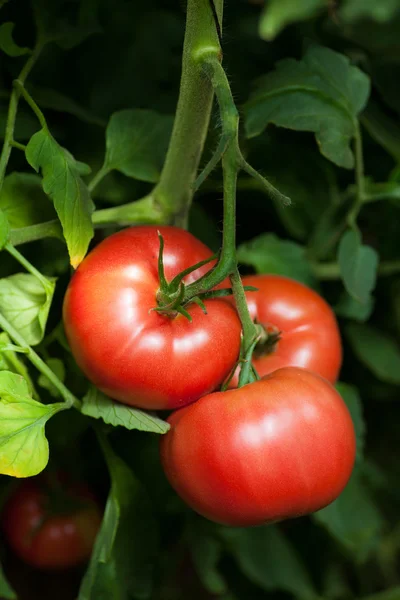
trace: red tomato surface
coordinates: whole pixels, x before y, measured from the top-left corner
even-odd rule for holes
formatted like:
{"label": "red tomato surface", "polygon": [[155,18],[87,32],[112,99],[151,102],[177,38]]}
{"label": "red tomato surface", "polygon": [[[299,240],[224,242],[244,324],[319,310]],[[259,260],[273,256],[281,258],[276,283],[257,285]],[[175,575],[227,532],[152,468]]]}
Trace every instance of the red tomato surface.
{"label": "red tomato surface", "polygon": [[[180,314],[174,318],[150,310],[157,306],[156,295],[159,285],[157,266],[159,251],[158,230],[164,238],[164,262],[166,279],[170,281],[180,272],[212,255],[211,251],[187,231],[174,227],[141,226],[126,229],[109,237],[97,246],[79,266],[70,283],[64,301],[64,322],[66,334],[76,361],[90,380],[107,395],[124,403],[149,409],[167,409],[185,405],[214,390],[223,381],[234,366],[239,354],[241,327],[236,311],[225,299],[206,300],[207,314],[197,305],[193,303],[185,307],[192,317],[192,322]],[[185,283],[191,283],[210,269],[209,263],[185,278]]]}
{"label": "red tomato surface", "polygon": [[[286,277],[277,275],[251,275],[242,278],[244,285],[257,287],[259,291],[246,293],[247,301],[251,316],[268,329],[271,325],[281,333],[280,338],[272,351],[259,356],[253,356],[253,363],[261,378],[279,368],[290,366],[302,367],[318,373],[333,383],[337,380],[342,360],[341,338],[335,316],[331,308],[319,294],[301,283]],[[230,387],[237,387],[237,374],[231,381]]]}
{"label": "red tomato surface", "polygon": [[231,526],[251,526],[303,515],[320,509],[332,502],[341,492],[349,479],[355,459],[355,435],[351,417],[343,400],[330,383],[318,375],[301,368],[289,367],[275,371],[261,380],[237,389],[207,395],[194,404],[174,412],[169,418],[171,429],[160,441],[161,458],[166,475],[177,492],[194,510],[213,521]]}
{"label": "red tomato surface", "polygon": [[102,512],[94,499],[85,487],[68,487],[65,492],[67,501],[78,501],[79,505],[65,505],[62,511],[60,507],[52,504],[48,489],[45,485],[43,480],[40,476],[33,479],[24,480],[9,497],[4,509],[2,517],[2,524],[5,535],[11,547],[17,556],[33,567],[49,570],[71,568],[89,559],[102,518]]}

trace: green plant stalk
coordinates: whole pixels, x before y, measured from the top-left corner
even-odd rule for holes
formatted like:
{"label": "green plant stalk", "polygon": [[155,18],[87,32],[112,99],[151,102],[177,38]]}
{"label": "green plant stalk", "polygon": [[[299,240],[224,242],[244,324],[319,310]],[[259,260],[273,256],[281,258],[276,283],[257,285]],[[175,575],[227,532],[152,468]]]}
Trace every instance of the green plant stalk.
{"label": "green plant stalk", "polygon": [[52,237],[64,240],[60,223],[57,219],[45,222],[11,230],[10,235],[10,244],[15,247],[16,246],[46,238]]}
{"label": "green plant stalk", "polygon": [[50,291],[49,288],[49,283],[48,279],[29,262],[24,256],[9,243],[7,243],[4,249],[24,267],[27,271],[38,279],[41,283],[46,291]]}
{"label": "green plant stalk", "polygon": [[27,91],[24,86],[24,83],[18,78],[13,81],[14,86],[30,107],[38,119],[41,125],[44,130],[48,131],[47,123],[43,113],[32,97]]}
{"label": "green plant stalk", "polygon": [[[187,0],[187,14],[180,91],[177,109],[171,139],[159,182],[154,191],[156,201],[169,222],[186,228],[193,192],[193,186],[197,173],[209,125],[213,98],[213,87],[202,71],[202,58],[206,55],[212,55],[221,60],[221,51],[216,28],[209,3],[204,0]],[[222,24],[223,0],[215,0],[215,7],[220,22]]]}
{"label": "green plant stalk", "polygon": [[144,223],[151,224],[161,224],[165,222],[164,214],[160,208],[154,201],[154,197],[151,193],[150,195],[131,203],[120,206],[103,209],[95,211],[92,216],[92,221],[95,226],[102,226],[110,224],[128,225]]}
{"label": "green plant stalk", "polygon": [[[7,167],[11,152],[16,119],[20,95],[20,91],[14,87],[12,92],[10,98],[6,127],[3,146],[0,156],[0,194],[1,192]],[[42,43],[38,43],[19,74],[18,79],[21,83],[23,85],[39,56],[43,47]]]}
{"label": "green plant stalk", "polygon": [[356,189],[355,201],[347,216],[347,222],[348,226],[354,229],[357,229],[357,218],[364,202],[365,196],[364,168],[363,151],[361,129],[359,123],[357,120],[355,131],[355,167]]}
{"label": "green plant stalk", "polygon": [[[338,263],[312,263],[311,265],[314,275],[321,280],[337,280],[341,279],[341,272]],[[390,276],[400,273],[400,260],[395,260],[391,261],[383,261],[378,266],[377,272],[378,276]]]}
{"label": "green plant stalk", "polygon": [[59,379],[34,350],[27,344],[22,336],[0,312],[0,328],[7,333],[14,342],[23,349],[24,353],[30,361],[37,369],[41,373],[50,381],[59,392],[61,396],[64,400],[67,408],[71,408],[73,406],[79,410],[81,407],[81,403]]}

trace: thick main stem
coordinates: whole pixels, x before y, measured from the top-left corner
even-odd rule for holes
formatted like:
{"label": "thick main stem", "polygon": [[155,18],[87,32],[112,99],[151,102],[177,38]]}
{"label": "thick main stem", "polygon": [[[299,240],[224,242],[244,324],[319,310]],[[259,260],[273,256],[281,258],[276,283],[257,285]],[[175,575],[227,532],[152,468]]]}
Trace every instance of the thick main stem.
{"label": "thick main stem", "polygon": [[[209,125],[213,98],[213,88],[209,80],[202,71],[201,57],[208,54],[220,57],[221,51],[213,15],[209,3],[205,0],[188,0],[180,93],[172,135],[166,159],[159,182],[154,192],[156,200],[170,222],[186,228],[193,192],[193,186],[197,173]],[[215,0],[215,8],[220,22],[222,24],[223,0]]]}

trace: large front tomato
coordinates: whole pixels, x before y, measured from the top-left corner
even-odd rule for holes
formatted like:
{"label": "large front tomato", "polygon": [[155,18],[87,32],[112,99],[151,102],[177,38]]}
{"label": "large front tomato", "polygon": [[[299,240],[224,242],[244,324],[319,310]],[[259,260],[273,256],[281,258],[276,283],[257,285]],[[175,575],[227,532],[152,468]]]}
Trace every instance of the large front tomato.
{"label": "large front tomato", "polygon": [[299,516],[318,510],[332,502],[341,492],[349,479],[355,459],[355,434],[349,411],[339,394],[325,379],[302,368],[289,367],[280,369],[258,381],[237,389],[207,395],[194,404],[174,412],[169,418],[171,429],[161,440],[161,458],[165,472],[171,484],[182,498],[196,511],[211,520],[233,526],[251,526]]}
{"label": "large front tomato", "polygon": [[89,559],[102,518],[102,512],[91,494],[85,486],[67,485],[55,495],[54,490],[43,476],[23,481],[9,497],[2,515],[2,527],[7,540],[15,554],[31,566],[42,569],[63,569],[75,566]]}
{"label": "large front tomato", "polygon": [[[156,295],[159,288],[157,265],[159,250],[158,230],[164,238],[164,262],[166,279],[170,281],[180,272],[197,263],[210,257],[212,253],[207,247],[185,230],[174,227],[143,226],[126,229],[109,237],[97,246],[83,261],[72,278],[64,300],[64,322],[66,334],[76,361],[90,380],[109,396],[124,403],[150,409],[167,409],[185,405],[214,390],[224,379],[233,367],[239,354],[241,325],[234,308],[224,299],[206,300],[207,315],[198,305],[193,303],[185,307],[192,317],[192,322],[180,314],[174,318],[160,314],[152,310],[157,306]],[[192,282],[208,271],[211,265],[206,265],[185,278],[186,283]]]}
{"label": "large front tomato", "polygon": [[[251,316],[269,330],[280,332],[280,340],[271,347],[256,349],[253,359],[254,366],[261,377],[270,373],[277,369],[288,366],[296,366],[306,368],[321,375],[333,383],[337,380],[342,358],[341,341],[339,329],[332,309],[319,294],[302,284],[289,278],[277,275],[252,275],[243,277],[243,285],[256,287],[259,291],[246,293],[247,301]],[[237,374],[231,383],[231,387],[237,387]]]}

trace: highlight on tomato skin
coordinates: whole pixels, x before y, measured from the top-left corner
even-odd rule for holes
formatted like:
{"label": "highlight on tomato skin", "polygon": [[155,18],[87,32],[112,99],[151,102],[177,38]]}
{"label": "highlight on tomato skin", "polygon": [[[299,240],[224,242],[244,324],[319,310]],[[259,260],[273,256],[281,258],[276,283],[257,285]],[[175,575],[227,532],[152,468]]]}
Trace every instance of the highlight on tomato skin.
{"label": "highlight on tomato skin", "polygon": [[8,497],[1,516],[1,528],[10,547],[15,554],[28,565],[44,571],[63,570],[83,564],[90,558],[96,537],[101,525],[103,512],[95,497],[86,485],[81,482],[72,484],[62,475],[56,474],[56,488],[49,484],[45,474],[21,481]]}
{"label": "highlight on tomato skin", "polygon": [[[152,310],[157,306],[157,292],[160,285],[158,273],[159,240],[158,231],[163,236],[165,277],[169,281],[186,269],[212,256],[211,250],[185,230],[170,226],[139,226],[125,229],[105,239],[81,263],[71,280],[64,299],[63,316],[66,335],[76,361],[90,381],[110,397],[126,404],[148,409],[171,409],[183,406],[216,389],[231,372],[239,356],[241,333],[241,324],[235,308],[225,298],[205,299],[206,314],[195,302],[185,306],[193,321],[178,313],[175,319]],[[191,283],[207,272],[212,266],[212,261],[184,278],[186,283]]]}
{"label": "highlight on tomato skin", "polygon": [[[278,341],[264,347],[257,347],[253,356],[253,363],[258,373],[262,377],[280,368],[289,366],[302,367],[318,373],[332,383],[337,381],[342,361],[342,346],[340,333],[334,312],[327,302],[316,292],[302,283],[283,275],[250,275],[242,277],[243,285],[256,287],[259,291],[245,292],[251,316],[266,328],[275,330],[279,335]],[[238,375],[237,372],[229,384],[231,388],[237,387]]]}
{"label": "highlight on tomato skin", "polygon": [[207,395],[194,404],[174,412],[168,419],[172,429],[160,440],[160,454],[165,473],[173,488],[192,509],[214,522],[232,526],[254,526],[305,515],[325,507],[338,497],[348,482],[355,462],[356,444],[353,422],[343,399],[329,382],[320,376],[301,368],[287,367],[278,370],[260,380],[237,389]]}

